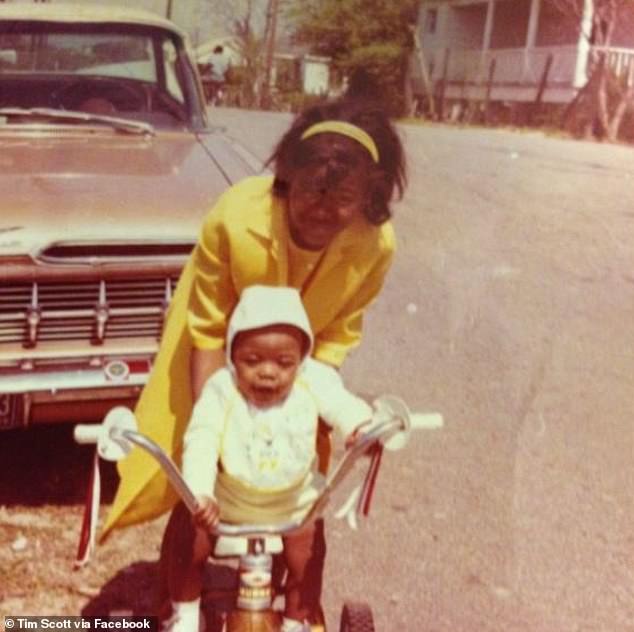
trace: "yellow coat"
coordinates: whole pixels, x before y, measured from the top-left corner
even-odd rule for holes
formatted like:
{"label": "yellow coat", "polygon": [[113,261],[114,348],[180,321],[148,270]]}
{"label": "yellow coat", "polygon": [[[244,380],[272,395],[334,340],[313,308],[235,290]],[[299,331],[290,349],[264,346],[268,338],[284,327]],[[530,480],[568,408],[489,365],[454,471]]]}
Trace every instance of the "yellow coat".
{"label": "yellow coat", "polygon": [[[224,193],[205,220],[199,241],[184,269],[173,297],[160,347],[149,379],[135,410],[140,431],[156,441],[176,462],[180,463],[182,437],[192,409],[189,364],[190,348],[217,349],[223,347],[227,320],[242,289],[254,284],[285,285],[289,282],[288,233],[284,203],[271,195],[272,177],[260,176],[246,179]],[[341,232],[331,243],[300,291],[315,335],[314,357],[339,367],[349,350],[359,345],[363,312],[380,290],[394,253],[394,235],[390,222],[377,227],[362,220]],[[102,541],[112,529],[155,518],[172,507],[178,499],[155,460],[136,448],[119,466],[120,484],[101,536]]]}

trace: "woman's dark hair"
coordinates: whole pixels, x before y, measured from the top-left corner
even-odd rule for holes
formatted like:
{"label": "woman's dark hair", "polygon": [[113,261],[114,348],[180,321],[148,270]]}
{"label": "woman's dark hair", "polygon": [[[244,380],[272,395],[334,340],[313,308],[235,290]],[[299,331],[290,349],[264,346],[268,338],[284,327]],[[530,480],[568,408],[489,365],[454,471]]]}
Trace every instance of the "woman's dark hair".
{"label": "woman's dark hair", "polygon": [[[400,138],[383,109],[375,101],[345,96],[336,100],[321,103],[309,108],[297,116],[290,128],[281,139],[268,160],[267,165],[273,164],[275,173],[273,192],[277,197],[286,197],[289,180],[297,166],[303,163],[302,154],[306,154],[306,143],[313,138],[303,141],[301,137],[304,131],[316,123],[327,120],[345,121],[361,128],[370,135],[377,147],[379,155],[379,163],[371,162],[369,199],[364,213],[369,222],[375,225],[380,225],[391,217],[390,203],[395,190],[402,197],[406,182],[406,169],[404,152]],[[368,153],[359,145],[362,153]]]}

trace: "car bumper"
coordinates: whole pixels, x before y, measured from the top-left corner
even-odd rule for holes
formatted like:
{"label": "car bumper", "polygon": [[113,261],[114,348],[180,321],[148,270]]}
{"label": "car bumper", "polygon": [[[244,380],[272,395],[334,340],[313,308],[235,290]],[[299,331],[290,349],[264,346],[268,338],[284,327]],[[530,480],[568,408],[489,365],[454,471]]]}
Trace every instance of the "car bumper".
{"label": "car bumper", "polygon": [[39,423],[69,422],[97,420],[111,407],[120,403],[133,404],[148,379],[152,361],[147,357],[120,357],[103,360],[98,365],[88,362],[30,369],[0,368],[0,430],[22,427]]}

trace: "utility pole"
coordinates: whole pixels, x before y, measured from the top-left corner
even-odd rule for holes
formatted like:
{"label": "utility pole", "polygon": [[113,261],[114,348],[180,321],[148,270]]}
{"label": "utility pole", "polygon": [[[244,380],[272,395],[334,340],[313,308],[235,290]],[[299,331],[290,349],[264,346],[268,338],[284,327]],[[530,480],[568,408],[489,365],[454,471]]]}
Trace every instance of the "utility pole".
{"label": "utility pole", "polygon": [[173,0],[167,0],[166,13],[166,18],[170,20],[171,20],[172,16],[172,12]]}
{"label": "utility pole", "polygon": [[434,88],[421,40],[416,22],[410,28],[414,45],[414,49],[415,57],[418,63],[423,85],[427,96],[428,104],[429,114],[432,119],[436,119],[436,113]]}
{"label": "utility pole", "polygon": [[278,11],[278,0],[269,0],[267,12],[266,41],[265,39],[266,47],[265,66],[264,79],[261,93],[260,106],[265,109],[269,107],[270,103],[270,92],[273,61],[275,46]]}

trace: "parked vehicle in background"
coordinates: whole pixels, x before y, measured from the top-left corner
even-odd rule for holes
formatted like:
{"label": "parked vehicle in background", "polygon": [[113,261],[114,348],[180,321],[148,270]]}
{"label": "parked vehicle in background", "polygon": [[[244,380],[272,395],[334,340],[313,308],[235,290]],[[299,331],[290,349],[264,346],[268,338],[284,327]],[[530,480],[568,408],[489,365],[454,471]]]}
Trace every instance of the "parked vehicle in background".
{"label": "parked vehicle in background", "polygon": [[259,169],[259,163],[243,148],[209,125],[199,76],[188,50],[186,35],[173,24],[153,14],[137,10],[54,4],[1,4],[0,9],[0,430],[40,423],[98,420],[114,404],[134,402],[147,378],[159,340],[166,311],[185,259],[194,244],[204,212],[229,184]]}

